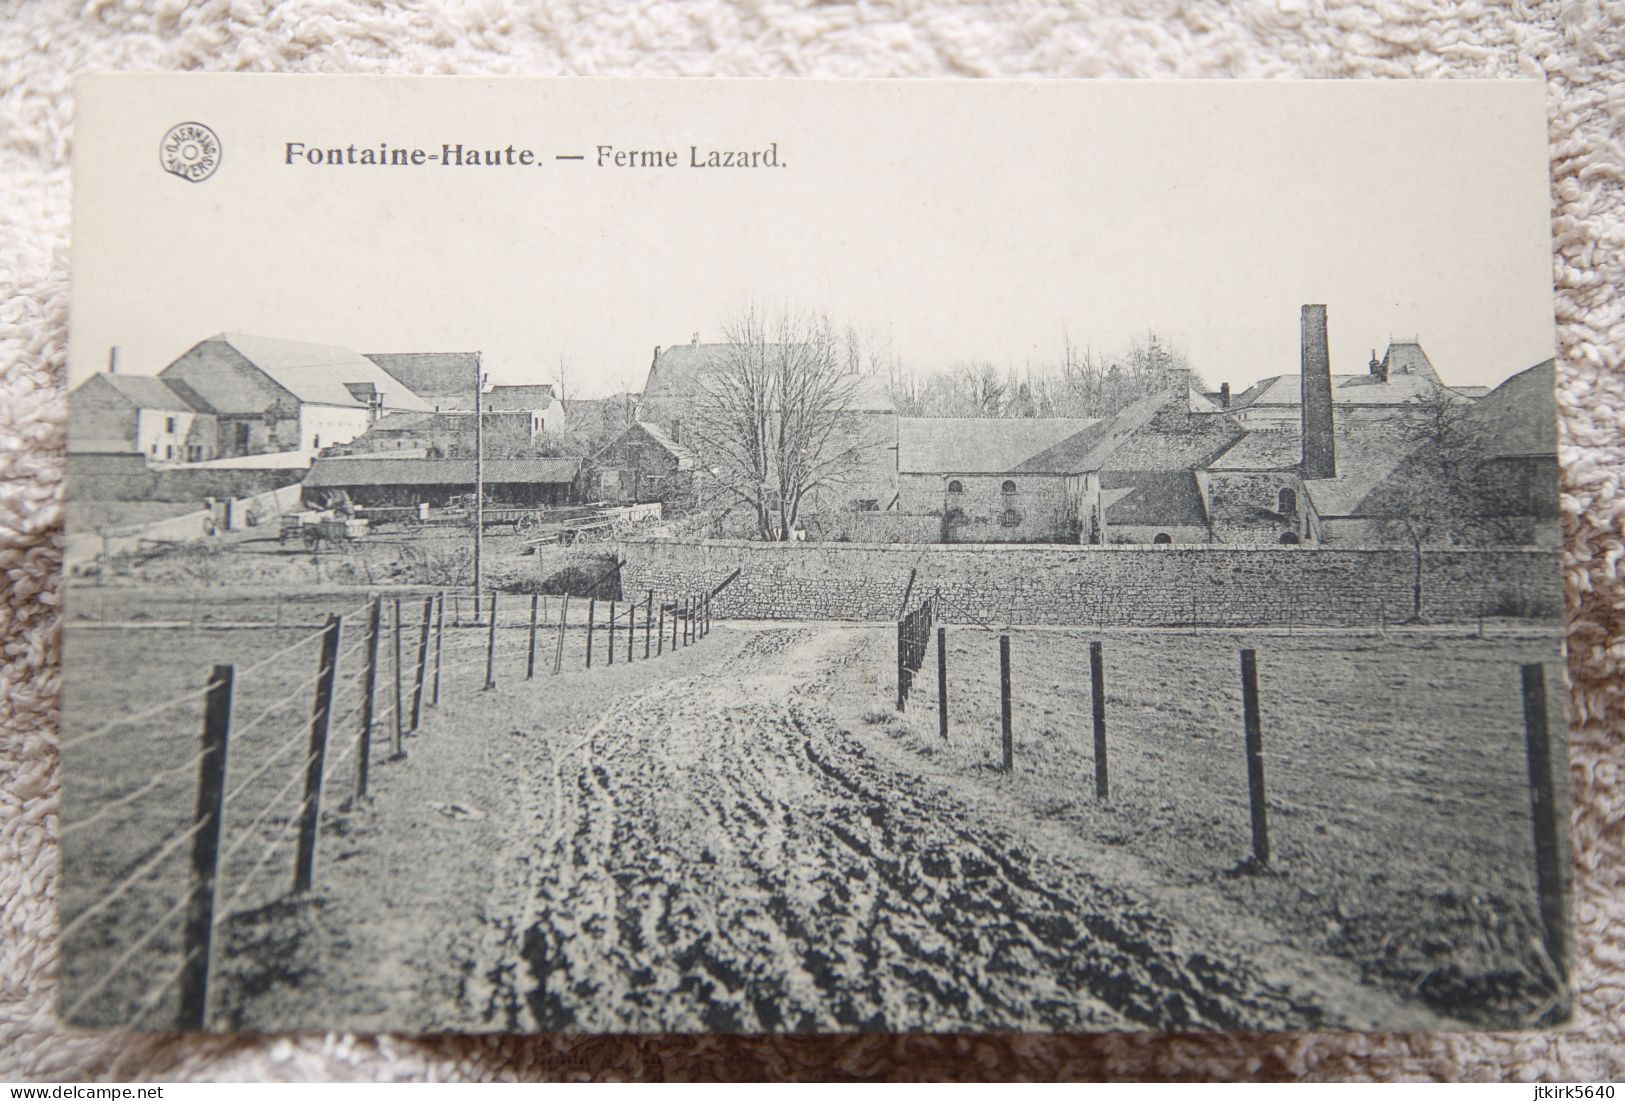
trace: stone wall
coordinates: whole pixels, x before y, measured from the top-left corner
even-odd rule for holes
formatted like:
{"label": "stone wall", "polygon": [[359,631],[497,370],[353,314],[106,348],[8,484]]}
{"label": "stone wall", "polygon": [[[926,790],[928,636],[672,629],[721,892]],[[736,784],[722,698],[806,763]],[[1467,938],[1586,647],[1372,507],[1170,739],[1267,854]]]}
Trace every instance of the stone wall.
{"label": "stone wall", "polygon": [[[912,599],[939,588],[953,609],[949,619],[965,622],[1131,626],[1182,625],[1371,625],[1402,622],[1412,617],[1413,556],[1406,549],[1267,546],[904,546],[869,544],[770,544],[734,541],[691,543],[657,540],[617,543],[625,593],[692,594],[719,583],[738,567],[742,573],[717,599],[713,612],[726,618],[888,620],[898,617],[912,568],[916,573]],[[1469,622],[1478,616],[1559,617],[1563,606],[1560,556],[1556,551],[1516,548],[1473,550],[1443,548],[1426,552],[1424,618],[1431,622]]]}

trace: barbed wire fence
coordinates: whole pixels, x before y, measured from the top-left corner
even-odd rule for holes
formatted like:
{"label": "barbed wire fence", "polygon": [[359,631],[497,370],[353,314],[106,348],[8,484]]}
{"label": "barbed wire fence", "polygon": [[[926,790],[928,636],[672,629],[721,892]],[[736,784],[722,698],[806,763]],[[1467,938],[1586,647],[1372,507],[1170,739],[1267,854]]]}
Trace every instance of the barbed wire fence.
{"label": "barbed wire fence", "polygon": [[[61,840],[83,844],[93,828],[113,832],[161,807],[184,807],[188,780],[195,798],[193,813],[108,876],[109,885],[65,920],[61,932],[65,958],[87,957],[97,947],[115,953],[83,981],[65,985],[60,1015],[67,1021],[107,1020],[130,1026],[203,1030],[209,1026],[216,930],[229,917],[276,900],[307,895],[317,882],[317,854],[324,801],[342,797],[341,811],[367,807],[375,756],[391,762],[406,758],[404,739],[422,728],[425,708],[438,708],[451,681],[483,668],[485,691],[508,679],[516,636],[521,642],[523,679],[534,679],[551,609],[543,593],[501,605],[496,591],[485,596],[483,621],[447,632],[445,591],[420,597],[378,596],[328,616],[326,623],[246,665],[216,663],[202,685],[63,740],[62,754],[94,753],[104,739],[203,714],[197,750],[61,826]],[[694,645],[712,633],[712,599],[738,576],[737,570],[717,585],[675,594],[646,589],[641,600],[558,597],[551,673],[594,669],[642,662]],[[258,694],[250,714],[239,715],[240,705]],[[153,958],[169,958],[154,974]]]}

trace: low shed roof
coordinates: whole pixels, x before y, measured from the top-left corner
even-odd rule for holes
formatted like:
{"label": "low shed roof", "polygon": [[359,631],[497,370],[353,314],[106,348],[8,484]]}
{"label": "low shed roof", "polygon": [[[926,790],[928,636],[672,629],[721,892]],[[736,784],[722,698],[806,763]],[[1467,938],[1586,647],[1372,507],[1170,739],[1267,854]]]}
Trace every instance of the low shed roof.
{"label": "low shed roof", "polygon": [[[366,486],[371,485],[473,485],[475,478],[474,461],[470,459],[386,458],[352,458],[317,459],[303,484],[313,488]],[[578,457],[485,460],[483,478],[486,483],[520,484],[568,484],[574,481],[583,461]]]}

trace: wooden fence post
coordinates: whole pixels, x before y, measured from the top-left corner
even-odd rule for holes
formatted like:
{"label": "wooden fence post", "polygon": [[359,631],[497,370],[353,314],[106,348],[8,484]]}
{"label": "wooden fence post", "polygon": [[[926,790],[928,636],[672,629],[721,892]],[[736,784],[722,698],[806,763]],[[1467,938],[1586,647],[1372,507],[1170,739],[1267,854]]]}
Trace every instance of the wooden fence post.
{"label": "wooden fence post", "polygon": [[299,826],[294,885],[295,894],[307,891],[312,887],[322,784],[342,623],[342,616],[331,615],[324,630],[306,767],[306,779]]}
{"label": "wooden fence post", "polygon": [[665,646],[666,624],[665,616],[667,605],[663,601],[659,608],[659,625],[657,649],[657,656],[663,655]]}
{"label": "wooden fence post", "polygon": [[651,634],[654,622],[653,593],[651,588],[647,593],[645,605],[645,619],[644,656],[646,660],[650,657]]}
{"label": "wooden fence post", "polygon": [[444,616],[444,591],[437,594],[436,607],[435,648],[435,662],[433,680],[433,688],[431,704],[437,706],[440,700],[440,691],[442,660],[442,651]]}
{"label": "wooden fence post", "polygon": [[1011,713],[1010,639],[1008,633],[1001,633],[999,637],[1000,677],[1000,696],[1003,769],[1007,772],[1013,771],[1013,739]]}
{"label": "wooden fence post", "polygon": [[946,644],[946,627],[938,626],[937,631],[937,675],[939,726],[940,735],[946,741],[948,737],[948,698]]}
{"label": "wooden fence post", "polygon": [[896,628],[896,700],[895,707],[898,712],[905,712],[906,698],[906,670],[905,657],[906,635],[906,620],[898,620]]}
{"label": "wooden fence post", "polygon": [[587,621],[587,629],[585,651],[585,668],[589,670],[592,666],[592,657],[595,623],[596,597],[590,597]]}
{"label": "wooden fence post", "polygon": [[633,601],[627,604],[627,613],[628,621],[627,628],[626,661],[630,664],[634,659],[636,635],[635,614],[637,603]]}
{"label": "wooden fence post", "polygon": [[416,670],[414,683],[410,730],[414,733],[420,729],[421,711],[426,678],[433,613],[434,596],[427,596],[424,601]]}
{"label": "wooden fence post", "polygon": [[609,609],[607,621],[609,641],[608,652],[608,665],[613,666],[615,662],[616,644],[616,618],[617,602],[611,598],[609,605]]}
{"label": "wooden fence post", "polygon": [[205,1020],[215,888],[223,805],[225,771],[234,678],[233,665],[214,665],[207,687],[205,715],[194,822],[197,830],[193,840],[189,895],[183,939],[183,961],[179,984],[178,1029],[202,1030]]}
{"label": "wooden fence post", "polygon": [[1251,825],[1254,860],[1258,866],[1267,865],[1270,857],[1261,737],[1261,722],[1257,676],[1256,653],[1253,649],[1244,649],[1240,652],[1248,781],[1251,812]]}
{"label": "wooden fence post", "polygon": [[1568,895],[1570,849],[1563,842],[1563,824],[1554,774],[1548,724],[1544,665],[1535,663],[1522,665],[1522,689],[1526,730],[1526,744],[1537,888],[1546,952],[1558,972],[1557,979],[1566,983],[1570,967]]}
{"label": "wooden fence post", "polygon": [[490,594],[490,604],[486,674],[484,690],[489,690],[495,688],[494,667],[494,662],[497,619],[497,592],[493,589]]}
{"label": "wooden fence post", "polygon": [[535,666],[538,619],[540,599],[539,593],[533,591],[530,612],[526,675],[527,680],[533,679]]}
{"label": "wooden fence post", "polygon": [[1092,714],[1095,764],[1095,782],[1097,798],[1105,800],[1108,796],[1108,766],[1105,715],[1105,702],[1102,643],[1095,641],[1090,643],[1090,666],[1092,701]]}
{"label": "wooden fence post", "polygon": [[397,597],[393,601],[392,636],[392,669],[394,701],[393,718],[392,759],[399,759],[405,756],[403,745],[404,724],[402,682],[402,612],[401,600]]}
{"label": "wooden fence post", "polygon": [[462,621],[461,610],[461,597],[460,592],[454,593],[454,626],[461,625]]}
{"label": "wooden fence post", "polygon": [[375,596],[369,612],[367,654],[364,676],[362,714],[356,750],[357,762],[355,797],[357,802],[366,798],[370,767],[370,747],[374,719],[378,661],[381,635],[382,599]]}
{"label": "wooden fence post", "polygon": [[561,600],[561,608],[553,672],[556,676],[562,669],[563,655],[569,603],[569,595],[566,591]]}

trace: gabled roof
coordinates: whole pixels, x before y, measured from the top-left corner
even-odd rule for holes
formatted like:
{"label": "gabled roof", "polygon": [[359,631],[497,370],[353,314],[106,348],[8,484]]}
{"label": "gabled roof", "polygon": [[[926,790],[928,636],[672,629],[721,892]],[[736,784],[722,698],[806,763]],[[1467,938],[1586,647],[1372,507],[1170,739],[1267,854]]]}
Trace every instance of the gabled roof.
{"label": "gabled roof", "polygon": [[182,412],[196,412],[195,407],[187,398],[160,377],[147,375],[100,374],[92,377],[106,383],[137,408]]}
{"label": "gabled roof", "polygon": [[676,459],[678,472],[696,470],[700,464],[698,454],[692,449],[674,440],[656,425],[648,422],[639,421],[627,426],[600,449],[596,454],[602,454],[618,446],[629,436],[637,435],[643,437]]}
{"label": "gabled roof", "polygon": [[1101,490],[1107,524],[1181,526],[1204,525],[1206,516],[1195,472],[1188,470],[1167,471],[1108,471],[1101,475]]}
{"label": "gabled roof", "polygon": [[1106,462],[1111,452],[1137,431],[1144,427],[1169,403],[1185,399],[1187,391],[1167,390],[1143,398],[1126,407],[1114,416],[1092,424],[1071,434],[1048,448],[1033,455],[1014,469],[1020,473],[1054,473],[1075,474],[1099,470]]}
{"label": "gabled roof", "polygon": [[544,410],[550,407],[555,399],[555,392],[552,384],[502,385],[493,386],[483,397],[484,408],[489,411],[527,411]]}
{"label": "gabled roof", "polygon": [[365,358],[377,365],[402,385],[431,404],[444,404],[440,399],[457,395],[467,401],[480,363],[478,352],[415,352],[411,353],[367,353]]}
{"label": "gabled roof", "polygon": [[[312,488],[390,485],[472,486],[475,479],[474,461],[469,459],[385,458],[317,458],[303,484]],[[580,457],[485,460],[483,475],[485,483],[568,484],[575,479],[582,461]]]}
{"label": "gabled roof", "polygon": [[433,424],[434,414],[418,412],[394,412],[386,414],[373,423],[369,431],[373,433],[382,432],[416,430],[427,428]]}
{"label": "gabled roof", "polygon": [[354,408],[368,405],[349,389],[354,384],[372,384],[389,408],[419,410],[428,408],[418,397],[368,359],[347,348],[248,335],[222,333],[201,342],[159,374],[210,411],[229,414],[262,412],[266,407],[265,389],[249,382],[240,372],[253,371],[300,402]]}
{"label": "gabled roof", "polygon": [[1024,463],[1036,454],[1098,422],[1093,419],[1053,418],[897,418],[899,473],[951,474],[1004,473],[1022,469]]}
{"label": "gabled roof", "polygon": [[1555,458],[1557,449],[1554,360],[1547,360],[1509,378],[1476,403],[1463,419],[1463,426],[1473,437],[1480,454],[1487,459],[1532,457]]}
{"label": "gabled roof", "polygon": [[[715,364],[735,346],[725,343],[692,343],[677,344],[660,351],[651,365],[642,396],[645,405],[684,400],[694,395],[698,377]],[[895,405],[884,379],[871,375],[859,375],[847,410],[851,412],[894,412]]]}

